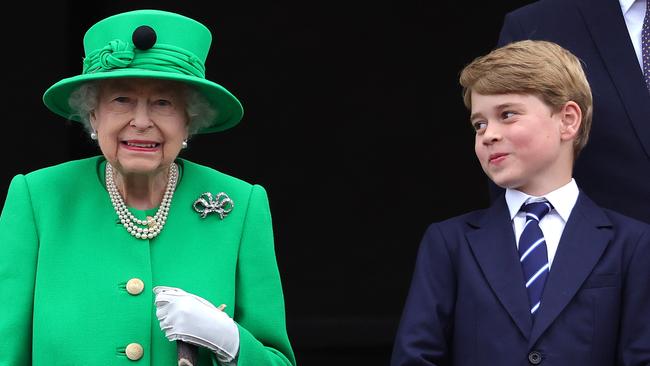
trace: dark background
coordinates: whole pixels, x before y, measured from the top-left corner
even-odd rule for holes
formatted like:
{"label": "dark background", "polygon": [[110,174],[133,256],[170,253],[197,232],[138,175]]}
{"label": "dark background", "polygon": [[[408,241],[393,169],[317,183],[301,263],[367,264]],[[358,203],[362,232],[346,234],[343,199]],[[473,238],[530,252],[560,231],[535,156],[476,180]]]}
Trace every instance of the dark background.
{"label": "dark background", "polygon": [[224,86],[240,99],[246,111],[242,123],[228,132],[194,137],[181,156],[267,188],[273,215],[278,261],[284,286],[289,333],[299,365],[387,365],[397,324],[408,288],[419,241],[428,223],[488,205],[487,182],[473,153],[473,137],[457,80],[463,66],[495,46],[505,13],[532,1],[463,2],[441,1],[282,2],[220,1],[158,1],[142,1],[13,3],[17,10],[3,15],[4,138],[0,150],[4,165],[0,173],[0,205],[13,175],[100,153],[80,127],[49,112],[40,101],[45,89],[62,78],[80,74],[83,54],[82,37],[87,28],[102,18],[122,11],[150,8],[179,12],[203,23],[213,32],[213,42],[207,64],[207,78]]}

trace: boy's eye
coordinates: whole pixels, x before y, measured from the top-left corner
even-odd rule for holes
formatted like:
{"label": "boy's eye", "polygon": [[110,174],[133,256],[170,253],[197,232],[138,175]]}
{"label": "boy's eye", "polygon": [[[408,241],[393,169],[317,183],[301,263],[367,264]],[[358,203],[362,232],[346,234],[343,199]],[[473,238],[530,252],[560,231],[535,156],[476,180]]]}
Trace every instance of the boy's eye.
{"label": "boy's eye", "polygon": [[475,131],[478,133],[482,132],[487,126],[487,122],[481,121],[476,121],[478,122],[473,122],[472,125]]}
{"label": "boy's eye", "polygon": [[502,112],[502,115],[503,119],[507,119],[515,115],[517,113],[510,111],[506,111]]}

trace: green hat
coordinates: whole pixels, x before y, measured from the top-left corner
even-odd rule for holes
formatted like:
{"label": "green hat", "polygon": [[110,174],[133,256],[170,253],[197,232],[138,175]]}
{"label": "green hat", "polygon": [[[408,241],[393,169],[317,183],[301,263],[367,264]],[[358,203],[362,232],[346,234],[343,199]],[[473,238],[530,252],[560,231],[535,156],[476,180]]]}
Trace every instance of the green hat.
{"label": "green hat", "polygon": [[201,93],[216,110],[217,114],[212,124],[196,133],[207,133],[225,130],[237,124],[243,116],[243,109],[239,101],[224,87],[205,79],[205,62],[212,39],[210,31],[202,24],[190,18],[174,13],[155,10],[137,10],[111,16],[98,22],[87,31],[83,39],[85,54],[82,74],[59,81],[46,90],[43,96],[43,102],[54,113],[79,122],[79,116],[75,116],[68,103],[69,95],[86,81],[119,78],[152,78],[178,81],[191,85]]}

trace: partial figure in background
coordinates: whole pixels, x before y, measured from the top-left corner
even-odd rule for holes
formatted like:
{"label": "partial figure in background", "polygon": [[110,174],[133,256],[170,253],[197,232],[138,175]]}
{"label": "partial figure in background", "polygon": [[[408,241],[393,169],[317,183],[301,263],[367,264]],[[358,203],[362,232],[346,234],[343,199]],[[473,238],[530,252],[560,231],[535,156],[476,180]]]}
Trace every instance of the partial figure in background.
{"label": "partial figure in background", "polygon": [[[594,104],[593,115],[593,125],[589,144],[576,161],[575,176],[581,183],[581,188],[600,205],[650,223],[650,87],[647,83],[650,72],[648,62],[649,50],[642,51],[643,45],[650,45],[650,14],[647,0],[541,0],[518,9],[506,15],[497,46],[502,46],[513,41],[528,39],[548,40],[557,43],[572,52],[581,60],[593,93]],[[496,198],[501,190],[491,183],[491,198]]]}
{"label": "partial figure in background", "polygon": [[[177,340],[198,347],[198,365],[296,365],[286,329],[283,294],[276,260],[269,203],[265,189],[179,157],[193,134],[220,132],[239,124],[243,114],[241,103],[223,87],[205,78],[205,62],[211,43],[211,33],[203,24],[179,14],[154,10],[138,10],[110,16],[93,25],[84,36],[85,55],[82,74],[59,81],[46,91],[42,101],[55,114],[83,123],[103,154],[14,176],[0,218],[0,297],[5,299],[0,306],[0,365],[114,365],[131,364],[177,366]],[[215,154],[228,153],[215,147]]]}

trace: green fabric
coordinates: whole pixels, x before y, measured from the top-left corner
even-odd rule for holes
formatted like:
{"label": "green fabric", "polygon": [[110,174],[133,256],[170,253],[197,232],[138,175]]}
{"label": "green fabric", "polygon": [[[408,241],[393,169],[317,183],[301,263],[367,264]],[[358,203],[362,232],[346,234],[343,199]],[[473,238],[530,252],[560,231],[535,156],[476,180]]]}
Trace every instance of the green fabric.
{"label": "green fabric", "polygon": [[142,68],[161,71],[176,72],[188,75],[193,75],[201,78],[205,78],[205,68],[202,62],[194,55],[181,48],[170,45],[158,44],[147,51],[147,57],[137,57],[140,51],[132,44],[118,40],[113,40],[106,46],[100,49],[92,51],[84,60],[83,74],[89,74],[111,69],[129,67]]}
{"label": "green fabric", "polygon": [[[67,119],[79,122],[81,117],[74,114],[69,105],[69,98],[72,92],[88,81],[119,78],[150,78],[179,81],[190,85],[200,92],[217,112],[215,119],[212,124],[196,132],[207,133],[222,131],[237,125],[243,117],[243,108],[238,99],[222,86],[205,78],[205,63],[211,44],[212,36],[208,28],[193,19],[171,12],[147,9],[131,11],[114,15],[97,22],[84,35],[84,49],[83,74],[63,79],[46,90],[43,96],[43,102],[51,111]],[[156,43],[152,48],[145,50],[134,48],[132,39],[134,31],[144,25],[151,27],[156,35]]]}
{"label": "green fabric", "polygon": [[[238,366],[295,365],[295,360],[286,331],[283,294],[274,251],[272,225],[266,192],[261,186],[249,184],[206,167],[181,159],[177,161],[183,170],[164,229],[158,237],[148,240],[133,238],[119,223],[101,179],[102,156],[64,163],[13,178],[0,219],[0,332],[0,365],[140,365],[176,366],[176,346],[164,337],[155,315],[153,287],[159,285],[178,287],[205,298],[216,305],[227,304],[226,312],[237,322],[241,333]],[[192,208],[192,204],[204,192],[226,192],[235,203],[233,210],[223,221],[213,214],[202,220]],[[124,354],[125,347],[134,341],[144,347],[144,358],[132,362]],[[141,295],[133,296],[125,292],[126,281],[139,277],[146,285]],[[211,352],[201,349],[199,365],[217,364]],[[133,210],[134,214],[144,217],[144,211]]]}

